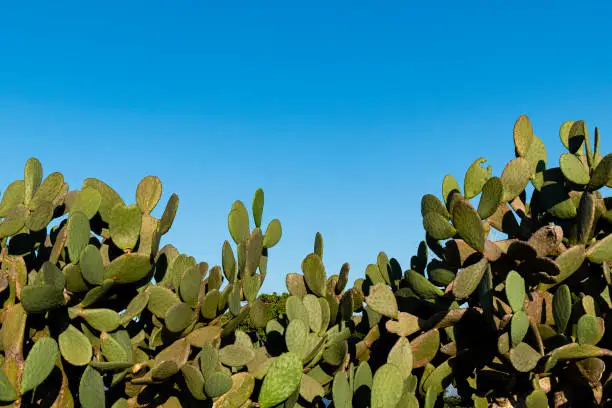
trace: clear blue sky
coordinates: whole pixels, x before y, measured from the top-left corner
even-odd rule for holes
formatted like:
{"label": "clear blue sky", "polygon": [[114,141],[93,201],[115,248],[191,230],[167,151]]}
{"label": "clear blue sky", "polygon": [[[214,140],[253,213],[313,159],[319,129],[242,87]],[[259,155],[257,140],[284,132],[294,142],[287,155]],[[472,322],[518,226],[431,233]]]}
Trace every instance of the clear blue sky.
{"label": "clear blue sky", "polygon": [[3,167],[0,189],[21,176],[26,158],[37,156],[47,172],[62,171],[73,188],[78,188],[85,177],[98,177],[113,186],[131,204],[138,181],[149,173],[161,177],[165,188],[158,215],[172,191],[180,195],[179,214],[167,238],[182,251],[213,264],[220,263],[222,241],[229,238],[226,217],[233,201],[240,198],[249,206],[255,189],[263,187],[266,195],[265,221],[278,217],[285,227],[282,242],[271,251],[265,291],[284,291],[284,274],[299,270],[301,261],[312,249],[314,234],[320,230],[326,241],[324,260],[329,274],[337,273],[343,261],[351,262],[353,279],[359,277],[382,249],[406,267],[423,235],[419,206],[423,193],[439,193],[442,176],[449,172],[461,180],[471,161],[485,155],[499,176],[503,164],[513,157],[512,125],[522,112],[531,116],[536,132],[549,146],[549,160],[556,164],[561,151],[557,131],[564,119],[584,119],[602,129],[604,153],[609,151],[612,128],[611,2],[478,2],[441,2],[426,8],[424,2],[296,1],[168,1],[100,1],[6,2],[0,6],[0,129]]}

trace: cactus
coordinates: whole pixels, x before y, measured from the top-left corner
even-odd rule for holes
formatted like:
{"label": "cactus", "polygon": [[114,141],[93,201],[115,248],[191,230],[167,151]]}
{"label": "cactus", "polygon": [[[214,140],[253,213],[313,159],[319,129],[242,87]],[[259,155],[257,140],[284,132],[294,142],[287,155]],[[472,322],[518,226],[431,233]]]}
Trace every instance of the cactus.
{"label": "cactus", "polygon": [[[572,405],[604,406],[611,399],[610,374],[606,364],[612,356],[612,340],[606,330],[610,320],[612,273],[611,203],[602,188],[612,186],[612,155],[601,155],[599,129],[591,140],[584,121],[563,122],[558,133],[565,150],[557,167],[551,167],[544,141],[536,135],[528,116],[520,115],[513,128],[514,156],[497,176],[482,156],[469,165],[461,187],[453,175],[443,177],[441,195],[425,194],[420,201],[425,235],[404,271],[398,260],[381,251],[351,285],[348,261],[335,274],[323,260],[323,234],[316,232],[313,248],[302,259],[300,272],[286,274],[287,299],[281,311],[272,312],[259,292],[268,272],[267,261],[283,236],[279,219],[266,219],[263,189],[256,190],[249,210],[240,200],[233,203],[227,216],[228,235],[221,245],[221,266],[199,261],[169,244],[160,248],[161,239],[170,229],[178,211],[179,197],[172,193],[159,220],[151,215],[162,196],[162,182],[155,176],[145,176],[136,187],[135,202],[127,202],[104,181],[88,177],[77,190],[70,190],[60,172],[44,176],[42,164],[34,157],[26,162],[23,179],[8,184],[0,202],[0,291],[2,298],[0,341],[0,401],[3,405],[28,406],[138,407],[149,406],[273,407],[324,406],[331,401],[335,407],[489,406],[504,403],[530,407]],[[448,397],[447,388],[454,387],[457,397]]]}

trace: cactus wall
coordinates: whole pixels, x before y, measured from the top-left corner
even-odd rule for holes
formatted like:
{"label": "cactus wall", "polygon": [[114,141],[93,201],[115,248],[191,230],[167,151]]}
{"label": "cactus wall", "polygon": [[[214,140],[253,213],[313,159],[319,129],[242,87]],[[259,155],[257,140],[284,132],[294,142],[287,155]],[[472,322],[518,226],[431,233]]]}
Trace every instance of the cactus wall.
{"label": "cactus wall", "polygon": [[144,177],[127,203],[106,183],[91,177],[72,190],[59,172],[44,175],[41,163],[33,158],[26,162],[23,179],[9,183],[0,201],[0,302],[0,405],[22,407],[307,407],[314,406],[391,408],[396,407],[485,406],[605,406],[610,400],[611,315],[612,202],[601,193],[612,184],[612,155],[602,155],[598,129],[591,138],[584,121],[563,122],[558,132],[565,151],[558,159],[549,158],[543,140],[535,135],[530,120],[523,115],[515,122],[513,157],[497,177],[481,157],[468,166],[462,185],[451,175],[445,176],[438,194],[427,194],[420,200],[425,237],[406,266],[380,251],[361,277],[350,284],[348,262],[335,274],[324,267],[324,239],[319,233],[301,263],[301,273],[286,274],[287,293],[273,308],[259,290],[268,272],[267,263],[283,233],[277,218],[263,226],[264,191],[256,190],[249,209],[239,200],[232,204],[227,219],[231,240],[221,244],[222,265],[210,265],[159,241],[171,228],[180,200],[172,194],[160,220],[150,215],[160,200],[163,185],[155,176]]}

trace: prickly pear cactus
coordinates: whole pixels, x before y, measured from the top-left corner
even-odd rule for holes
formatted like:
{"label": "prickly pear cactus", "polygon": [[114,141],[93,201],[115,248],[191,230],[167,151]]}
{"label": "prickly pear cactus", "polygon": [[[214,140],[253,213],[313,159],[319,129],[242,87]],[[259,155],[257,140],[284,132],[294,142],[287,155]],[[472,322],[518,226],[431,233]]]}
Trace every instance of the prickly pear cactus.
{"label": "prickly pear cactus", "polygon": [[[228,227],[235,246],[226,241],[222,247],[222,265],[210,267],[170,245],[159,248],[161,237],[169,231],[178,209],[178,196],[171,196],[160,220],[151,215],[163,192],[159,178],[147,176],[137,185],[134,204],[127,203],[108,185],[97,179],[86,179],[79,190],[70,190],[60,173],[53,173],[44,178],[41,163],[33,158],[27,161],[23,179],[11,183],[4,192],[0,205],[0,233],[1,245],[0,292],[2,296],[0,398],[4,405],[21,406],[94,407],[117,406],[196,406],[238,407],[251,405],[254,390],[265,380],[267,366],[262,358],[261,344],[255,335],[235,329],[247,317],[259,327],[267,326],[266,309],[256,297],[265,277],[268,252],[281,239],[282,229],[279,220],[272,220],[262,233],[263,191],[258,190],[253,201],[255,227],[251,229],[249,213],[240,201],[234,202],[228,217]],[[274,375],[285,377],[285,366],[279,364]]]}
{"label": "prickly pear cactus", "polygon": [[[612,184],[612,155],[601,155],[598,128],[591,139],[584,121],[564,122],[559,131],[564,150],[556,165],[549,159],[543,141],[535,135],[530,121],[524,114],[516,122],[514,128],[514,157],[497,176],[481,157],[467,169],[462,187],[451,174],[443,178],[441,198],[429,193],[422,198],[421,209],[426,238],[397,285],[385,273],[371,264],[364,287],[366,303],[376,318],[369,318],[370,333],[375,330],[380,338],[369,345],[372,355],[382,353],[377,364],[394,364],[408,376],[404,390],[408,394],[408,381],[416,381],[415,399],[404,395],[405,403],[432,407],[447,400],[449,386],[453,388],[460,406],[599,406],[610,400],[610,371],[605,364],[610,362],[612,341],[606,331],[612,305],[610,294],[612,250],[610,203],[601,193]],[[388,353],[384,340],[394,344]]]}
{"label": "prickly pear cactus", "polygon": [[555,165],[527,116],[520,116],[514,127],[514,156],[499,174],[481,156],[468,166],[462,185],[452,174],[443,178],[440,195],[425,194],[420,205],[425,236],[405,267],[381,250],[360,278],[349,284],[349,263],[332,274],[324,262],[324,237],[317,232],[312,250],[296,265],[300,270],[285,275],[287,293],[281,310],[258,293],[266,276],[269,251],[281,240],[282,228],[278,219],[264,219],[264,191],[256,190],[249,210],[240,200],[232,203],[227,219],[228,239],[221,244],[221,265],[209,265],[160,240],[170,229],[178,209],[178,197],[172,194],[160,219],[151,215],[162,197],[161,180],[149,175],[137,185],[134,203],[127,202],[101,180],[87,178],[78,190],[70,190],[59,172],[43,176],[42,165],[35,159],[27,160],[23,179],[8,184],[0,200],[0,366],[0,406],[33,407],[283,407],[359,407],[384,408],[513,406],[517,407],[604,406],[610,405],[612,340],[606,327],[611,324],[612,246],[612,202],[603,195],[612,184],[612,155],[601,155],[598,129],[591,140],[584,121],[565,121],[559,132],[564,151]]}

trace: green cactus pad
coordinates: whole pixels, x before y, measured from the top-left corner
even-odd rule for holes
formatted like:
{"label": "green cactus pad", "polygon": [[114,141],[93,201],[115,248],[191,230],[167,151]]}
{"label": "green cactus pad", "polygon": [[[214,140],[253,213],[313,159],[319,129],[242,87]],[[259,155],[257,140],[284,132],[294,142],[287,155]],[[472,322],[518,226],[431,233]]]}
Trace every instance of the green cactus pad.
{"label": "green cactus pad", "polygon": [[586,255],[591,263],[602,264],[607,262],[612,261],[612,235],[607,235],[606,237],[598,241],[589,247],[586,253]]}
{"label": "green cactus pad", "polygon": [[0,401],[5,402],[11,402],[15,401],[18,397],[17,392],[6,375],[4,370],[0,370]]}
{"label": "green cactus pad", "polygon": [[412,351],[410,343],[406,337],[400,337],[390,351],[387,359],[387,363],[395,364],[400,370],[404,378],[408,378],[411,373],[413,365],[413,360]]}
{"label": "green cactus pad", "polygon": [[523,157],[529,161],[531,168],[531,177],[532,183],[536,189],[540,190],[544,180],[544,171],[547,165],[547,150],[542,140],[534,134],[532,143],[527,153],[527,154]]}
{"label": "green cactus pad", "polygon": [[335,293],[340,294],[345,288],[348,282],[349,277],[350,265],[350,264],[346,262],[341,266],[341,270],[339,274],[338,281],[337,280],[334,290],[335,288]]}
{"label": "green cactus pad", "polygon": [[572,182],[579,185],[585,185],[589,183],[590,179],[589,170],[583,161],[575,155],[570,153],[566,153],[560,156],[560,167],[565,177]]}
{"label": "green cactus pad", "polygon": [[232,238],[236,244],[242,243],[246,243],[250,235],[249,216],[245,206],[241,201],[235,201],[233,204],[228,217],[228,227]]}
{"label": "green cactus pad", "polygon": [[162,235],[167,233],[171,227],[174,221],[178,208],[179,203],[179,199],[176,194],[172,194],[169,199],[167,203],[161,218],[159,226],[159,231]]}
{"label": "green cactus pad", "polygon": [[2,223],[0,223],[0,238],[3,238],[15,235],[21,231],[24,227],[26,222],[27,216],[27,211],[26,207],[22,205],[17,205],[19,206],[13,208],[8,212],[6,217]]}
{"label": "green cactus pad", "polygon": [[302,375],[302,366],[301,359],[293,353],[289,352],[277,357],[272,361],[264,378],[259,395],[259,403],[261,408],[269,408],[274,407],[287,399],[300,386]]}
{"label": "green cactus pad", "polygon": [[592,316],[596,316],[597,315],[596,310],[596,306],[595,301],[593,297],[589,295],[585,295],[581,300],[581,304],[583,308],[585,313]]}
{"label": "green cactus pad", "polygon": [[542,390],[534,390],[526,399],[525,403],[527,408],[549,408],[548,399],[546,393]]}
{"label": "green cactus pad", "polygon": [[529,329],[529,318],[526,313],[520,310],[513,314],[510,324],[510,333],[511,347],[515,347],[522,342]]}
{"label": "green cactus pad", "polygon": [[597,204],[595,196],[589,192],[584,192],[579,203],[577,213],[577,229],[576,242],[580,244],[586,244],[590,237],[594,227],[596,207]]}
{"label": "green cactus pad", "polygon": [[478,251],[484,251],[485,236],[482,222],[480,216],[468,201],[464,199],[457,200],[452,209],[452,220],[455,228],[463,240],[471,247]]}
{"label": "green cactus pad", "polygon": [[160,200],[162,192],[162,184],[158,177],[149,175],[143,178],[139,183],[136,190],[136,201],[143,214],[150,214]]}
{"label": "green cactus pad", "polygon": [[483,256],[478,262],[460,270],[455,279],[453,284],[452,291],[453,295],[458,299],[466,299],[475,292],[483,276],[489,265],[488,260]]}
{"label": "green cactus pad", "polygon": [[24,194],[24,202],[27,206],[33,197],[36,191],[42,182],[43,172],[42,166],[39,160],[35,158],[31,158],[27,160],[24,171],[24,181],[25,185]]}
{"label": "green cactus pad", "polygon": [[513,131],[513,135],[516,154],[519,156],[525,156],[528,152],[533,142],[534,136],[532,125],[529,119],[526,115],[521,115],[515,123]]}
{"label": "green cactus pad", "polygon": [[155,382],[162,382],[177,374],[181,369],[175,361],[162,361],[162,362],[154,366],[149,373],[151,379]]}
{"label": "green cactus pad", "polygon": [[139,281],[148,275],[152,268],[149,256],[135,253],[121,255],[114,259],[106,269],[104,276],[105,279],[112,279],[115,283],[122,284],[127,284]]}
{"label": "green cactus pad", "polygon": [[597,165],[590,178],[589,184],[589,188],[593,190],[597,190],[605,186],[609,186],[612,175],[612,154],[606,154]]}
{"label": "green cactus pad", "polygon": [[102,202],[102,198],[99,192],[94,188],[90,187],[86,187],[76,193],[74,200],[70,204],[69,208],[71,212],[82,212],[89,219],[93,218],[98,212]]}
{"label": "green cactus pad", "polygon": [[562,282],[576,272],[584,262],[586,255],[586,251],[584,245],[577,245],[568,249],[558,256],[555,261],[561,272],[555,279],[558,284]]}
{"label": "green cactus pad", "polygon": [[206,378],[215,372],[219,363],[218,349],[209,343],[205,343],[198,355],[200,366],[201,371],[204,377]]}
{"label": "green cactus pad", "polygon": [[322,260],[323,257],[324,247],[324,243],[322,235],[319,231],[315,235],[313,252],[318,255]]}
{"label": "green cactus pad", "polygon": [[210,290],[212,291],[207,292],[203,299],[202,304],[200,311],[202,316],[206,319],[213,319],[216,317],[218,304],[219,304],[220,292],[216,289]]}
{"label": "green cactus pad", "polygon": [[[58,172],[55,172],[50,174],[45,178],[37,189],[30,203],[29,208],[34,208],[38,206],[40,202],[47,201],[45,202],[53,203],[57,200],[62,191],[64,184],[64,179],[62,174]],[[25,190],[24,192],[24,198],[25,196]],[[20,202],[24,202],[21,199]]]}
{"label": "green cactus pad", "polygon": [[509,351],[509,355],[510,361],[512,365],[517,371],[525,373],[530,371],[534,369],[538,362],[541,357],[541,355],[529,345],[526,343],[522,342],[515,346]]}
{"label": "green cactus pad", "polygon": [[274,219],[268,224],[263,240],[263,248],[271,248],[275,246],[280,240],[282,236],[282,225],[278,219]]}
{"label": "green cactus pad", "polygon": [[80,256],[80,269],[83,277],[89,284],[96,285],[102,284],[104,277],[104,270],[105,272],[103,261],[99,249],[92,245],[87,245]]}
{"label": "green cactus pad", "polygon": [[372,284],[386,284],[386,282],[377,264],[368,264],[366,267],[366,276],[368,277]]}
{"label": "green cactus pad", "polygon": [[507,276],[505,282],[505,293],[509,304],[512,309],[515,313],[519,311],[523,310],[525,300],[526,296],[525,287],[525,280],[515,271],[510,271]]}
{"label": "green cactus pad", "polygon": [[256,228],[261,228],[262,217],[263,213],[264,205],[264,193],[263,189],[259,188],[255,192],[252,203],[252,212],[255,225]]}
{"label": "green cactus pad", "polygon": [[522,193],[529,182],[532,174],[530,163],[525,158],[519,157],[512,160],[507,164],[502,173],[501,178],[504,188],[504,192],[502,200],[504,202],[509,202],[513,200]]}
{"label": "green cactus pad", "polygon": [[[180,303],[180,298],[172,291],[166,288],[159,286],[150,286],[147,290],[149,294],[148,308],[156,317],[164,319],[169,309],[176,304]],[[215,304],[215,310],[216,308],[216,302]]]}
{"label": "green cactus pad", "polygon": [[345,359],[348,352],[348,345],[346,341],[339,341],[330,341],[322,356],[324,361],[328,364],[334,366],[338,366],[342,364]]}
{"label": "green cactus pad", "polygon": [[433,238],[437,240],[444,240],[453,237],[456,233],[455,227],[449,223],[448,219],[436,212],[431,212],[423,216],[423,226],[426,232]]}
{"label": "green cactus pad", "polygon": [[186,364],[181,367],[180,371],[184,379],[188,389],[191,395],[197,400],[203,401],[207,398],[204,392],[204,385],[205,381],[203,376],[198,367],[194,365]]}
{"label": "green cactus pad", "polygon": [[319,382],[309,375],[303,375],[301,380],[299,394],[306,402],[313,403],[317,397],[321,398],[325,395],[325,391]]}
{"label": "green cactus pad", "polygon": [[341,408],[352,408],[352,398],[353,394],[350,388],[349,383],[345,375],[342,371],[338,371],[335,375],[333,380],[332,389],[332,395],[334,407]]}
{"label": "green cactus pad", "polygon": [[408,313],[404,312],[400,312],[397,317],[397,321],[392,320],[386,321],[386,328],[390,333],[394,333],[400,336],[407,337],[415,333],[420,330],[420,325],[418,317]]}
{"label": "green cactus pad", "polygon": [[79,311],[79,314],[90,326],[99,331],[111,332],[118,328],[122,319],[117,312],[111,309],[99,308],[101,309],[86,309]]}
{"label": "green cactus pad", "polygon": [[479,201],[478,209],[477,211],[481,218],[484,219],[491,217],[496,211],[499,206],[502,202],[504,193],[503,188],[503,183],[501,179],[497,177],[491,177],[486,182],[482,188],[482,195]]}
{"label": "green cactus pad", "polygon": [[231,246],[227,240],[223,242],[222,251],[222,264],[223,272],[226,278],[229,282],[233,282],[235,278],[237,272],[236,267],[237,266],[235,257]]}
{"label": "green cactus pad", "polygon": [[397,301],[391,289],[387,286],[383,284],[376,284],[371,287],[369,295],[366,298],[366,302],[371,309],[372,309],[381,315],[396,319],[398,315],[398,306]]}
{"label": "green cactus pad", "polygon": [[255,275],[246,276],[242,281],[243,285],[243,290],[245,298],[248,302],[254,301],[257,296],[259,290],[262,282],[261,281],[260,275],[255,274]]}
{"label": "green cactus pad", "polygon": [[45,229],[53,217],[54,207],[50,202],[44,201],[39,201],[35,207],[29,211],[25,220],[25,225],[30,231],[37,232]]}
{"label": "green cactus pad", "polygon": [[245,265],[245,269],[244,276],[249,276],[255,274],[258,267],[263,248],[263,237],[260,228],[255,228],[252,233],[247,242],[246,251]]}
{"label": "green cactus pad", "polygon": [[63,290],[58,289],[56,286],[47,284],[41,285],[32,285],[26,286],[21,289],[21,303],[27,313],[40,313],[55,309],[65,305],[66,301],[64,297]]}
{"label": "green cactus pad", "polygon": [[146,308],[149,300],[149,291],[144,290],[138,294],[130,301],[121,317],[121,322],[124,326],[131,321],[131,320],[140,315],[142,311]]}
{"label": "green cactus pad", "polygon": [[245,366],[252,361],[255,356],[253,349],[236,344],[231,344],[224,347],[219,350],[219,361],[223,364],[230,367],[240,367]]}
{"label": "green cactus pad", "polygon": [[378,368],[374,374],[371,395],[371,408],[383,408],[396,407],[401,399],[403,391],[403,377],[400,369],[395,365],[387,363]]}
{"label": "green cactus pad", "polygon": [[295,273],[290,273],[286,275],[286,285],[288,292],[292,295],[297,297],[302,298],[307,294],[307,290],[303,275]]}
{"label": "green cactus pad", "polygon": [[285,342],[288,350],[303,359],[312,350],[308,349],[308,344],[304,341],[309,332],[307,324],[300,319],[295,319],[290,321],[285,333]]}
{"label": "green cactus pad", "polygon": [[423,217],[427,214],[432,213],[436,213],[449,220],[450,215],[447,210],[443,203],[435,196],[431,194],[425,194],[421,200],[421,214]]}
{"label": "green cactus pad", "polygon": [[186,337],[188,341],[191,346],[199,348],[203,348],[207,344],[211,344],[220,339],[221,332],[221,328],[218,326],[205,326],[203,327],[197,328],[190,332]]}
{"label": "green cactus pad", "polygon": [[63,291],[65,284],[66,280],[64,275],[57,266],[47,261],[41,266],[38,277],[43,279],[41,280],[46,284],[53,285],[59,290]]}
{"label": "green cactus pad", "polygon": [[100,195],[102,199],[98,210],[103,220],[109,222],[111,210],[117,205],[124,204],[122,199],[117,192],[105,183],[95,178],[87,178],[82,185],[82,191],[88,187],[96,189]]}
{"label": "green cactus pad", "polygon": [[[112,335],[105,332],[100,333],[100,345],[99,347],[102,352],[102,354],[107,361],[115,363],[126,363],[130,362],[131,350],[123,344],[118,337]],[[131,345],[129,345],[131,349]]]}
{"label": "green cactus pad", "polygon": [[578,319],[577,326],[577,340],[579,344],[597,345],[602,338],[605,332],[604,322],[603,319],[590,315],[583,315]]}
{"label": "green cactus pad", "polygon": [[203,273],[200,267],[195,267],[191,266],[185,271],[180,282],[179,289],[180,295],[184,302],[195,309],[197,304],[201,286],[203,283]]}
{"label": "green cactus pad", "polygon": [[432,269],[428,269],[427,272],[429,279],[434,285],[446,287],[448,285],[454,280],[456,276],[456,272],[450,268],[444,267],[444,265],[438,265],[430,262],[429,266]]}
{"label": "green cactus pad", "polygon": [[210,270],[208,281],[207,289],[208,291],[215,290],[219,290],[221,286],[223,281],[223,277],[220,269],[217,265]]}
{"label": "green cactus pad", "polygon": [[470,199],[480,194],[486,181],[492,176],[492,166],[485,168],[482,165],[488,160],[482,157],[477,159],[471,164],[466,173],[464,181],[464,195],[466,199]]}
{"label": "green cactus pad", "polygon": [[553,300],[553,309],[554,319],[557,330],[561,333],[565,332],[568,323],[570,319],[572,306],[571,295],[569,287],[566,285],[560,285],[557,289],[554,295]]}
{"label": "green cactus pad", "polygon": [[321,297],[325,296],[326,272],[321,258],[316,253],[310,253],[303,261],[301,267],[305,280],[305,282],[309,290],[316,295]]}
{"label": "green cactus pad", "polygon": [[215,408],[229,408],[242,407],[246,404],[254,390],[255,384],[255,378],[250,373],[243,372],[232,375],[232,389],[220,397],[215,402]]}
{"label": "green cactus pad", "polygon": [[413,270],[408,270],[405,274],[405,281],[416,294],[420,297],[424,299],[436,299],[444,294],[442,290],[434,285],[425,277],[421,274]]}
{"label": "green cactus pad", "polygon": [[229,391],[232,387],[232,381],[231,376],[225,373],[221,372],[216,372],[205,378],[205,391],[207,396],[213,399],[219,397]]}
{"label": "green cactus pad", "polygon": [[17,180],[8,185],[6,189],[3,193],[2,200],[0,203],[0,217],[6,217],[11,209],[19,205],[24,203],[25,191],[25,185],[23,180]]}
{"label": "green cactus pad", "polygon": [[360,362],[355,372],[353,384],[353,388],[356,392],[359,388],[364,387],[370,389],[373,383],[373,376],[372,371],[367,361]]}
{"label": "green cactus pad", "polygon": [[570,153],[574,154],[578,153],[581,154],[583,145],[586,143],[588,147],[588,131],[585,123],[583,120],[579,120],[572,123],[569,129],[568,138],[568,144],[567,146]]}
{"label": "green cactus pad", "polygon": [[165,325],[168,330],[173,333],[177,333],[181,332],[189,326],[193,322],[196,320],[196,316],[194,312],[188,303],[181,302],[175,304],[168,309],[165,316]]}
{"label": "green cactus pad", "polygon": [[40,385],[51,373],[59,356],[59,348],[55,340],[50,337],[43,337],[36,342],[30,351],[24,363],[20,390],[22,394],[26,392],[34,389]]}
{"label": "green cactus pad", "polygon": [[67,242],[68,254],[72,262],[76,263],[79,261],[81,253],[88,244],[90,233],[90,227],[89,220],[86,215],[81,212],[71,212],[67,224]]}
{"label": "green cactus pad", "polygon": [[311,294],[307,294],[302,300],[304,305],[307,309],[309,318],[309,322],[304,322],[309,324],[310,328],[313,332],[317,332],[321,329],[322,323],[322,313],[321,306],[317,297]]}
{"label": "green cactus pad", "polygon": [[138,240],[142,219],[141,209],[136,205],[124,206],[118,205],[112,209],[109,222],[109,226],[110,234],[114,244],[123,250],[126,251],[134,249]]}
{"label": "green cactus pad", "polygon": [[74,366],[83,366],[89,363],[93,354],[92,346],[88,338],[80,331],[72,325],[68,325],[68,327],[59,335],[58,340],[60,352],[64,359]]}
{"label": "green cactus pad", "polygon": [[571,120],[570,120],[563,122],[559,130],[559,136],[561,141],[565,148],[569,150],[570,149],[569,140],[570,129],[571,129],[575,121]]}
{"label": "green cactus pad", "polygon": [[104,408],[106,405],[106,401],[105,388],[102,376],[96,370],[89,366],[84,369],[79,385],[79,402],[83,408]]}
{"label": "green cactus pad", "polygon": [[453,191],[460,192],[461,190],[457,181],[452,175],[448,174],[443,178],[442,187],[442,196],[443,200],[449,209],[449,197]]}

